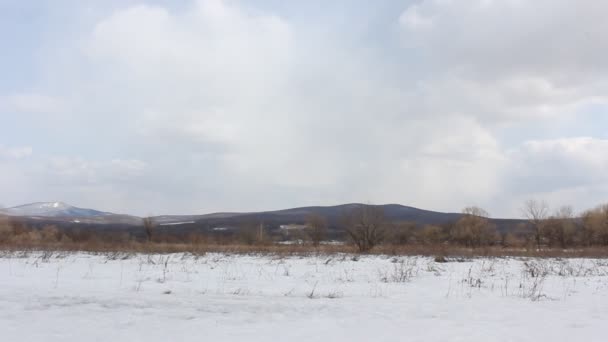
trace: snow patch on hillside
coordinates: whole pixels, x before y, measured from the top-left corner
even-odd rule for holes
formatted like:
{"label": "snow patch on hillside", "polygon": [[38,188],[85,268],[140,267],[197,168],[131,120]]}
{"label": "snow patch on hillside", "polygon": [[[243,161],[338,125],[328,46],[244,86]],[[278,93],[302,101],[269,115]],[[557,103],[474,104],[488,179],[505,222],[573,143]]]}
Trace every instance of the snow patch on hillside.
{"label": "snow patch on hillside", "polygon": [[54,217],[62,217],[77,216],[84,217],[105,216],[111,214],[91,209],[78,208],[62,202],[37,202],[35,203],[28,204],[0,210],[3,213],[14,216],[31,216]]}

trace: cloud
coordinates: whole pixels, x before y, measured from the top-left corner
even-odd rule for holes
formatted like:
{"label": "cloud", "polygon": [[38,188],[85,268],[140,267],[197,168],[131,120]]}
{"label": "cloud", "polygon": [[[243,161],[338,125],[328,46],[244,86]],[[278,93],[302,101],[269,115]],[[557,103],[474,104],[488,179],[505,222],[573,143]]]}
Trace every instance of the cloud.
{"label": "cloud", "polygon": [[595,184],[603,184],[608,182],[608,176],[605,171],[608,167],[608,140],[596,139],[589,137],[580,137],[538,141],[527,141],[516,151],[511,152],[514,156],[514,164],[520,166],[515,179],[522,180],[528,179],[532,182],[526,182],[526,188],[547,191],[560,188],[568,188],[580,186],[591,186]]}
{"label": "cloud", "polygon": [[[171,12],[161,7],[141,5],[116,12],[96,25],[85,50],[93,62],[112,64],[113,70],[142,81],[159,82],[156,88],[151,84],[144,90],[168,92],[169,100],[176,100],[173,96],[180,96],[179,101],[192,100],[216,102],[220,105],[231,101],[229,94],[238,93],[241,100],[247,99],[255,102],[257,96],[264,95],[266,89],[275,85],[283,78],[292,37],[288,24],[275,15],[250,13],[221,1],[210,0],[198,2],[186,12]],[[190,85],[194,88],[187,91],[185,85]],[[173,90],[166,85],[180,87]],[[179,95],[171,91],[179,90]]]}
{"label": "cloud", "polygon": [[[604,186],[608,181],[598,172],[604,165],[602,138],[565,138],[552,131],[553,123],[575,118],[593,105],[602,110],[607,107],[606,63],[605,20],[598,15],[606,5],[586,0],[577,3],[575,12],[568,1],[418,1],[396,13],[385,13],[392,21],[374,22],[364,14],[366,25],[378,25],[356,33],[336,28],[334,19],[320,23],[312,17],[294,15],[299,5],[289,11],[236,1],[200,0],[177,7],[143,2],[137,5],[122,4],[97,16],[82,16],[83,25],[68,39],[62,40],[61,54],[49,53],[38,84],[30,88],[53,97],[22,97],[21,109],[36,112],[58,111],[63,118],[10,117],[32,138],[37,154],[12,169],[31,168],[24,183],[33,200],[49,197],[110,210],[126,208],[136,214],[270,209],[311,204],[331,204],[355,201],[396,202],[438,210],[456,211],[468,204],[485,206],[496,215],[516,215],[516,203],[531,196],[564,197],[566,193],[599,201],[603,193],[590,187],[591,181]],[[339,12],[346,28],[357,26],[355,8]],[[20,101],[3,99],[12,109]],[[589,135],[570,131],[568,137]],[[11,111],[0,105],[2,116]],[[513,127],[526,127],[525,135]],[[397,36],[390,34],[396,24]]]}
{"label": "cloud", "polygon": [[117,212],[130,212],[126,209],[127,203],[136,200],[138,201],[130,204],[128,208],[145,214],[147,199],[151,192],[146,189],[153,189],[154,183],[147,180],[148,164],[136,159],[93,160],[82,158],[33,156],[25,159],[0,159],[0,172],[4,175],[0,179],[0,184],[3,190],[3,202],[8,204],[15,205],[37,201],[51,201],[62,200],[73,204],[113,210]]}
{"label": "cloud", "polygon": [[[84,83],[95,83],[95,96],[112,94],[107,103],[96,102],[97,108],[119,108],[121,124],[131,129],[139,146],[133,153],[150,165],[157,180],[176,167],[199,171],[180,170],[183,180],[172,182],[173,190],[185,188],[201,189],[227,199],[192,198],[191,208],[211,206],[215,209],[263,209],[317,202],[327,204],[349,201],[394,201],[447,209],[454,198],[472,198],[476,188],[486,197],[495,189],[496,162],[501,159],[499,147],[489,131],[474,119],[456,115],[441,124],[417,111],[416,91],[377,74],[373,64],[382,63],[363,49],[342,44],[333,38],[316,35],[274,13],[248,10],[235,4],[221,1],[199,1],[184,11],[149,5],[141,5],[120,10],[96,23],[82,48],[82,61],[90,67],[82,69],[105,71],[87,76]],[[281,198],[274,198],[260,199],[260,193],[279,192]],[[463,180],[480,182],[465,186]],[[441,191],[443,200],[432,199]],[[111,110],[104,110],[104,115],[112,117]],[[79,85],[84,79],[76,77]]]}
{"label": "cloud", "polygon": [[505,152],[506,161],[501,169],[504,182],[500,192],[495,195],[490,201],[491,205],[513,216],[520,216],[522,204],[529,199],[540,199],[547,200],[554,208],[565,204],[570,205],[581,211],[605,202],[605,193],[608,188],[608,177],[605,171],[608,166],[608,140],[588,137],[568,138],[525,141],[517,147]]}
{"label": "cloud", "polygon": [[59,112],[65,108],[65,104],[55,97],[36,93],[17,93],[13,94],[0,96],[0,112],[3,112],[17,114],[50,114]]}
{"label": "cloud", "polygon": [[32,194],[30,191],[33,187],[33,181],[37,178],[31,176],[30,172],[29,163],[36,157],[33,153],[32,147],[26,146],[5,146],[0,144],[0,178],[0,187],[2,190],[1,199],[3,206],[12,203],[20,203],[14,201],[19,201],[26,198]]}
{"label": "cloud", "polygon": [[21,159],[26,158],[32,155],[33,151],[32,147],[26,146],[28,147],[6,147],[2,145],[0,145],[0,158],[13,159]]}
{"label": "cloud", "polygon": [[[602,15],[608,8],[608,4],[591,0],[578,1],[575,5],[567,0],[555,0],[523,1],[517,0],[497,1],[475,0],[458,1],[426,0],[405,9],[403,16],[414,12],[423,20],[432,18],[434,23],[429,30],[411,30],[404,24],[404,39],[410,43],[427,50],[425,56],[430,57],[439,66],[446,68],[458,67],[467,68],[481,78],[489,78],[501,75],[522,73],[540,75],[561,85],[575,81],[581,81],[597,72],[606,73],[607,66],[602,54],[608,47],[608,43],[602,38],[608,26]],[[571,77],[575,74],[581,77]]]}
{"label": "cloud", "polygon": [[422,14],[420,5],[414,4],[407,8],[401,15],[399,19],[399,23],[404,26],[408,29],[414,31],[428,29],[432,28],[434,19],[433,16],[427,15]]}
{"label": "cloud", "polygon": [[134,159],[128,160],[115,159],[108,161],[92,161],[81,158],[52,157],[48,159],[44,170],[46,181],[53,184],[64,184],[71,186],[97,184],[101,184],[105,183],[117,185],[123,183],[133,181],[142,175],[146,168],[146,163],[142,161]]}
{"label": "cloud", "polygon": [[459,111],[488,122],[505,121],[525,121],[531,118],[546,118],[571,115],[580,107],[590,103],[608,104],[608,83],[606,79],[608,67],[605,56],[608,45],[603,37],[608,28],[608,24],[600,14],[608,10],[608,4],[590,0],[579,1],[575,4],[565,0],[551,1],[494,1],[478,0],[456,1],[426,0],[410,6],[401,14],[402,41],[405,47],[423,59],[428,68],[423,83],[423,95],[428,96],[428,102],[437,102],[436,94],[448,94],[441,102]]}

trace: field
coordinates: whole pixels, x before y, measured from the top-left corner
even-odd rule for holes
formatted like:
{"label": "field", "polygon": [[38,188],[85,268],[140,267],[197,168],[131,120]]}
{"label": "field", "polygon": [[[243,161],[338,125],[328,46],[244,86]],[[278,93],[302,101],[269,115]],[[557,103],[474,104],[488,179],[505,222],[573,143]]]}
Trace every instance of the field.
{"label": "field", "polygon": [[471,258],[436,262],[433,257],[329,255],[286,256],[209,253],[202,255],[182,254],[155,254],[36,252],[0,252],[0,329],[3,341],[269,341],[277,340],[306,341],[606,341],[605,325],[608,320],[608,259]]}

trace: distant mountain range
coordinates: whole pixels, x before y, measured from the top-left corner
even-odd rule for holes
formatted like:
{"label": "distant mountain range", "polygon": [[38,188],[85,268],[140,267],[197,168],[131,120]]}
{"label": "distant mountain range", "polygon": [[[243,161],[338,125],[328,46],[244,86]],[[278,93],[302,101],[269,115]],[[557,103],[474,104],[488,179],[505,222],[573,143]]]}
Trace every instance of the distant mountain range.
{"label": "distant mountain range", "polygon": [[31,221],[48,222],[52,224],[71,223],[96,224],[121,224],[136,225],[140,223],[141,219],[135,216],[117,214],[90,209],[75,207],[63,202],[37,202],[9,208],[0,209],[0,215],[4,215],[22,219],[25,221]]}
{"label": "distant mountain range", "polygon": [[55,217],[84,217],[105,216],[112,215],[111,213],[103,212],[91,209],[78,208],[62,202],[37,202],[4,209],[0,209],[0,213],[13,216],[32,216]]}
{"label": "distant mountain range", "polygon": [[[308,216],[312,214],[317,214],[326,218],[330,226],[337,226],[345,215],[361,204],[352,203],[333,206],[312,206],[273,211],[256,212],[216,213],[201,215],[169,215],[157,216],[153,218],[159,226],[182,231],[186,231],[190,228],[203,229],[226,228],[262,223],[271,227],[276,227],[286,224],[300,224],[305,223]],[[65,225],[110,225],[117,227],[124,225],[132,226],[141,225],[142,219],[136,216],[117,214],[90,209],[80,208],[61,202],[38,202],[0,210],[0,214],[11,216],[20,219],[29,223]],[[413,222],[419,225],[433,224],[437,225],[456,221],[462,215],[458,213],[446,213],[431,211],[395,204],[379,205],[383,210],[386,219],[393,222]],[[521,222],[520,220],[494,219],[499,229],[507,229]]]}

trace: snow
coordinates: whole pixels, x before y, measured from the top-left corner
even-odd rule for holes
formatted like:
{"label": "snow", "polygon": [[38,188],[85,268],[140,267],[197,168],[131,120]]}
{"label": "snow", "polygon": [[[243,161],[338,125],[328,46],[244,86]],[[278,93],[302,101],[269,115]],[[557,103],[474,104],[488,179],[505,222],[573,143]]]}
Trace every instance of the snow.
{"label": "snow", "polygon": [[280,225],[280,229],[283,230],[302,230],[308,227],[306,225],[294,224],[288,224],[286,225]]}
{"label": "snow", "polygon": [[14,216],[23,216],[58,217],[96,217],[113,215],[112,213],[102,212],[96,210],[74,207],[63,202],[37,202],[0,210],[3,213]]}
{"label": "snow", "polygon": [[68,210],[72,207],[62,202],[38,202],[5,209],[6,212],[11,215],[24,216],[53,216],[63,211]]}
{"label": "snow", "polygon": [[197,257],[186,254],[157,255],[24,253],[3,253],[0,258],[0,329],[3,341],[255,341],[480,341],[605,341],[605,324],[608,319],[608,261],[585,259],[478,259],[436,264],[432,258],[345,255],[294,257],[212,254]]}
{"label": "snow", "polygon": [[67,205],[61,202],[42,202],[44,203],[40,203],[38,207],[42,209],[43,208],[53,208],[68,207]]}
{"label": "snow", "polygon": [[176,225],[191,224],[196,223],[193,221],[188,221],[184,222],[179,222],[165,223],[159,224],[162,226],[169,226]]}

